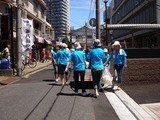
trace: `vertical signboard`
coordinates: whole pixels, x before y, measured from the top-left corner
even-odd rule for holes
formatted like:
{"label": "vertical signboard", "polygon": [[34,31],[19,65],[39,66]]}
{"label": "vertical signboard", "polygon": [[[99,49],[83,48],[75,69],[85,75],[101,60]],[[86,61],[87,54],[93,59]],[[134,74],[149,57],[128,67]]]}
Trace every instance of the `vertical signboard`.
{"label": "vertical signboard", "polygon": [[33,44],[34,44],[33,39],[33,34],[34,36],[33,30],[34,32],[33,24],[33,20],[26,19],[22,19],[22,32],[21,36],[22,42],[22,52],[26,51],[27,49],[31,49]]}

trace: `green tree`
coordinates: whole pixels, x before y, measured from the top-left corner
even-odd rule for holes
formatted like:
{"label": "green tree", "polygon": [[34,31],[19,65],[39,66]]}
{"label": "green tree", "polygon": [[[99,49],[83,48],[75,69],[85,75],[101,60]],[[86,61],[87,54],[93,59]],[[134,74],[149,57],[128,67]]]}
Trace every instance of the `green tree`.
{"label": "green tree", "polygon": [[62,39],[62,43],[67,43],[65,44],[69,45],[69,41],[68,37],[66,37]]}

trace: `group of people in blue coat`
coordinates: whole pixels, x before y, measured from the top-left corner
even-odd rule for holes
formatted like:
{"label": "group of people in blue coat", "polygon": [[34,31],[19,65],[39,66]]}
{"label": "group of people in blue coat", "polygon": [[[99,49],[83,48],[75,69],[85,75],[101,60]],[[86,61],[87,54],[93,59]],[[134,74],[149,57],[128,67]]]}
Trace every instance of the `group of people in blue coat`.
{"label": "group of people in blue coat", "polygon": [[99,96],[99,90],[101,89],[101,85],[100,82],[104,68],[104,66],[108,66],[109,69],[110,67],[110,60],[113,59],[114,59],[114,68],[115,72],[113,76],[113,84],[112,86],[113,88],[115,83],[119,85],[121,84],[123,71],[127,63],[126,57],[127,55],[123,49],[121,49],[121,45],[120,45],[119,41],[115,41],[113,45],[112,44],[113,50],[109,56],[108,51],[108,50],[102,48],[101,42],[99,39],[95,39],[97,40],[94,40],[93,46],[90,50],[89,46],[87,46],[88,48],[84,51],[83,51],[80,43],[79,42],[75,42],[74,45],[74,51],[70,52],[71,51],[67,50],[67,45],[64,43],[61,44],[61,49],[56,52],[54,50],[52,53],[53,62],[57,61],[58,67],[58,72],[59,76],[56,78],[60,77],[60,79],[62,83],[63,86],[65,83],[68,84],[68,78],[66,77],[65,81],[63,76],[67,76],[68,71],[70,65],[72,64],[73,66],[73,73],[75,84],[75,94],[78,94],[79,86],[78,82],[80,77],[82,88],[82,95],[85,96],[86,96],[86,87],[84,82],[86,65],[87,61],[89,64],[89,69],[91,69],[92,78],[93,82],[93,87],[95,91],[94,96],[97,97]]}

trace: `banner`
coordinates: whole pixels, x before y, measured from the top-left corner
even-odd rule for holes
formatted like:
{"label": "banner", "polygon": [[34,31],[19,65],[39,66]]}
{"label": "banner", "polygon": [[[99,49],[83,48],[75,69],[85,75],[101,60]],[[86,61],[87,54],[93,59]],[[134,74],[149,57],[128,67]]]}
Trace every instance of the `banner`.
{"label": "banner", "polygon": [[22,32],[21,36],[22,42],[22,52],[26,51],[28,49],[32,49],[32,45],[34,44],[34,40],[32,39],[34,39],[33,34],[34,36],[33,20],[25,19],[22,18]]}

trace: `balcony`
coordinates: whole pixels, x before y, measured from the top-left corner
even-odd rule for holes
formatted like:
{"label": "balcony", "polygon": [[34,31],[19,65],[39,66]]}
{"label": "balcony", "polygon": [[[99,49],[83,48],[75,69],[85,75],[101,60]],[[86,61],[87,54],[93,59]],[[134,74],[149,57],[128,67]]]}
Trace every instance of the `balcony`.
{"label": "balcony", "polygon": [[36,29],[34,29],[34,31],[35,35],[40,36],[40,30]]}

